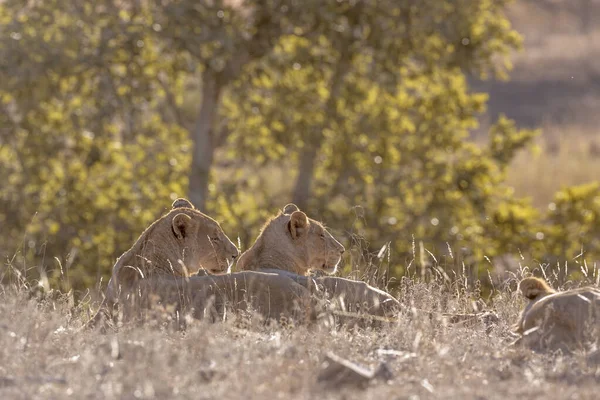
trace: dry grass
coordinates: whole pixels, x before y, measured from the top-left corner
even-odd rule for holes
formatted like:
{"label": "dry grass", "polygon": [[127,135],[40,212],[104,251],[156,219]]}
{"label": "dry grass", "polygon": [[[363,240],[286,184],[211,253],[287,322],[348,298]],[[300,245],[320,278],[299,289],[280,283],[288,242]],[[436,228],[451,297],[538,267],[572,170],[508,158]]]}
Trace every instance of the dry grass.
{"label": "dry grass", "polygon": [[[0,399],[97,398],[285,398],[412,398],[504,399],[509,398],[596,398],[600,374],[600,367],[586,362],[583,356],[539,355],[509,348],[509,329],[522,305],[514,290],[516,284],[513,278],[504,284],[486,306],[498,313],[501,321],[488,332],[482,322],[471,326],[445,324],[427,312],[471,312],[474,304],[485,304],[474,291],[457,281],[450,284],[436,281],[425,284],[404,278],[397,294],[404,307],[397,323],[380,330],[358,330],[334,329],[321,324],[311,327],[269,327],[253,322],[243,324],[235,318],[215,325],[193,320],[185,332],[176,330],[165,320],[155,320],[143,326],[127,326],[115,335],[76,331],[85,317],[84,305],[74,306],[66,295],[50,301],[28,297],[28,291],[10,286],[0,287]],[[368,367],[385,363],[391,372],[390,380],[374,380],[364,389],[348,383],[328,386],[318,380],[327,351]]]}

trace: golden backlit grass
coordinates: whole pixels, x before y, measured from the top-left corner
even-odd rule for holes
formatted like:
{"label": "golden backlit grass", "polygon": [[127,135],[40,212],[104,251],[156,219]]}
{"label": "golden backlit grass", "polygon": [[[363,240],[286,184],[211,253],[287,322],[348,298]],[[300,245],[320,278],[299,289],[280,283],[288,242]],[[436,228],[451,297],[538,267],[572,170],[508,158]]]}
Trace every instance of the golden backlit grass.
{"label": "golden backlit grass", "polygon": [[[374,398],[380,399],[455,398],[467,399],[546,398],[595,398],[600,380],[600,367],[587,361],[584,356],[540,355],[510,348],[511,337],[509,330],[523,304],[515,292],[516,277],[499,285],[493,299],[480,299],[475,289],[467,287],[458,280],[452,283],[436,281],[424,283],[405,278],[395,293],[404,306],[397,323],[378,330],[358,330],[336,329],[324,325],[288,327],[267,326],[231,316],[227,322],[211,324],[192,320],[185,331],[176,330],[166,317],[153,320],[141,326],[126,326],[116,333],[104,334],[93,331],[77,331],[86,317],[84,302],[75,307],[67,295],[44,300],[29,295],[30,291],[13,285],[0,287],[0,399],[110,398],[119,399],[150,398],[228,399],[243,398],[253,399]],[[328,351],[370,369],[384,362],[392,374],[389,380],[374,380],[365,388],[359,388],[350,383],[328,385],[318,381]],[[448,325],[435,316],[442,312],[467,312],[473,310],[473,304],[496,312],[501,320],[487,331],[483,323]]]}

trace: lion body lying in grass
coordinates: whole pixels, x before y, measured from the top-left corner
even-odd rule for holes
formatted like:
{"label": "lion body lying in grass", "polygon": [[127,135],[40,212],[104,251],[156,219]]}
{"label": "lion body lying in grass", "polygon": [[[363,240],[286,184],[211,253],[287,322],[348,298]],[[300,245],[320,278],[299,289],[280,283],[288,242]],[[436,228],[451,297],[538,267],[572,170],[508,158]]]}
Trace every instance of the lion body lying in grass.
{"label": "lion body lying in grass", "polygon": [[567,352],[584,348],[591,342],[597,344],[600,331],[600,289],[592,287],[587,287],[558,292],[553,289],[542,279],[530,277],[522,280],[519,284],[519,289],[522,295],[528,299],[529,303],[520,315],[518,323],[514,326],[514,330],[520,337],[514,344],[523,345],[536,351],[553,350],[560,349]]}
{"label": "lion body lying in grass", "polygon": [[[103,318],[114,321],[115,316],[121,315],[126,321],[144,313],[154,305],[168,306],[172,304],[179,315],[189,312],[198,317],[224,315],[226,305],[235,310],[256,310],[268,318],[292,317],[301,318],[312,300],[308,289],[287,278],[274,274],[250,272],[222,275],[190,276],[197,271],[213,273],[225,272],[240,252],[224,233],[217,222],[196,210],[187,200],[179,199],[173,203],[172,210],[149,226],[129,250],[117,260],[100,310],[87,326],[94,325]],[[113,313],[119,307],[119,314]]]}
{"label": "lion body lying in grass", "polygon": [[305,276],[310,270],[322,273],[334,273],[345,249],[319,222],[309,218],[293,204],[287,204],[280,213],[266,223],[253,245],[240,256],[236,268],[240,270],[262,271],[281,274],[293,280],[309,290],[317,298],[325,301],[328,309],[338,313],[338,315],[363,314],[386,317],[394,315],[399,307],[399,302],[388,293],[370,286],[364,282],[328,276],[309,277]]}
{"label": "lion body lying in grass", "polygon": [[126,321],[138,319],[144,320],[147,313],[158,305],[166,309],[170,314],[179,316],[190,315],[195,318],[215,322],[225,319],[229,312],[256,312],[266,320],[288,320],[302,322],[308,322],[316,318],[316,304],[306,288],[283,276],[277,274],[257,272],[239,272],[230,274],[197,276],[186,278],[153,278],[141,280],[134,287],[131,295],[121,297],[121,308],[119,312],[122,319]]}

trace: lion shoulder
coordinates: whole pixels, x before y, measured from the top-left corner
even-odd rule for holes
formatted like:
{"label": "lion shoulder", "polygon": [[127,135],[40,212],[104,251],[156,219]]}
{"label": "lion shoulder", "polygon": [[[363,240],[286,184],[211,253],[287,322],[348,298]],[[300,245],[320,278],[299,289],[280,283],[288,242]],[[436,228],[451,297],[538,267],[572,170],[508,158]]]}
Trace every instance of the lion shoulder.
{"label": "lion shoulder", "polygon": [[519,283],[519,290],[524,297],[530,300],[519,316],[518,322],[513,327],[514,332],[520,335],[519,343],[526,343],[529,347],[534,349],[557,348],[568,349],[581,344],[585,337],[586,330],[591,326],[598,328],[600,313],[600,289],[593,287],[585,287],[558,292],[553,289],[544,281],[538,278],[526,278]]}

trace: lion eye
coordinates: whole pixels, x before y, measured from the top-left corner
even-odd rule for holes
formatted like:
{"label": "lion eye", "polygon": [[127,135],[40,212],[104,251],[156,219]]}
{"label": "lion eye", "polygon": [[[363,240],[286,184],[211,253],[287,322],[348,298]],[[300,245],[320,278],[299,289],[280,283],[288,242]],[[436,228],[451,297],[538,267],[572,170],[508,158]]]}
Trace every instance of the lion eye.
{"label": "lion eye", "polygon": [[213,241],[218,241],[221,239],[218,237],[210,237],[210,240]]}

